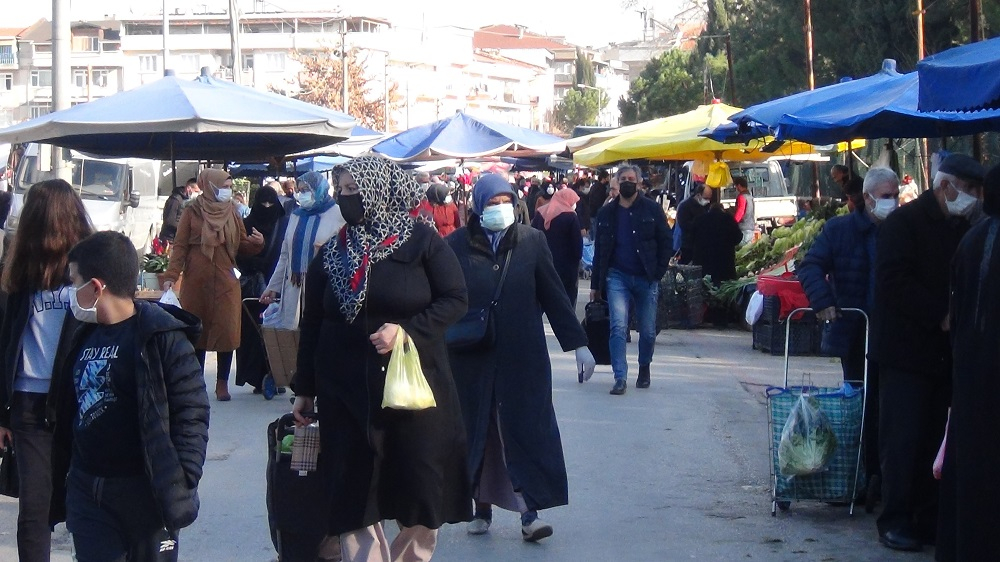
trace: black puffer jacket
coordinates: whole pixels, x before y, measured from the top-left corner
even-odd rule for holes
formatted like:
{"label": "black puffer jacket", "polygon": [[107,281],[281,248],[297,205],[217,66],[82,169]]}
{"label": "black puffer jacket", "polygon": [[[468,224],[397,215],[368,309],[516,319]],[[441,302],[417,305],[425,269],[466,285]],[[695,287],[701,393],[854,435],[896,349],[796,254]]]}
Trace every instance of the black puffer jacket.
{"label": "black puffer jacket", "polygon": [[[144,447],[145,471],[150,480],[165,526],[174,530],[184,528],[195,521],[199,508],[197,489],[206,457],[210,408],[203,375],[193,347],[201,331],[200,321],[193,315],[176,307],[136,301],[138,332],[136,336],[135,359],[138,395],[140,433]],[[54,388],[56,404],[55,432],[53,451],[53,512],[49,515],[53,524],[65,520],[64,500],[65,496],[65,482],[70,460],[76,403],[72,372],[81,346],[95,325],[83,325],[73,336],[72,352],[60,363],[62,371],[58,388]]]}

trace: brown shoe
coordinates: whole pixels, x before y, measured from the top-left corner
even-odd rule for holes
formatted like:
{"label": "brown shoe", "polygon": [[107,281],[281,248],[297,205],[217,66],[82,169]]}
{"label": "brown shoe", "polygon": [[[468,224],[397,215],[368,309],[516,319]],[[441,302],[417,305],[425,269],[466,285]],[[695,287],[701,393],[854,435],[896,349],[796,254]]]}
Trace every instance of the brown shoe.
{"label": "brown shoe", "polygon": [[216,386],[215,392],[217,400],[222,402],[231,400],[231,396],[228,389],[228,381],[222,380],[218,380]]}

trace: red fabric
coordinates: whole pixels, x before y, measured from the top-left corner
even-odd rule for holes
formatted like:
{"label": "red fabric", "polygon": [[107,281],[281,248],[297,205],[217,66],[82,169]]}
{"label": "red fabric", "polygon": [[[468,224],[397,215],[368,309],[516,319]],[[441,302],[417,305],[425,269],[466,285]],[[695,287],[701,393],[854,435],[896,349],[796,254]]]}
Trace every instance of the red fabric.
{"label": "red fabric", "polygon": [[433,219],[438,232],[441,237],[445,237],[460,227],[460,220],[458,208],[454,203],[443,205],[435,205],[432,207]]}
{"label": "red fabric", "polygon": [[799,308],[809,308],[809,301],[798,279],[793,275],[787,273],[781,276],[772,276],[762,275],[757,278],[757,289],[763,296],[778,296],[781,305],[779,315],[779,320],[785,319],[792,310]]}
{"label": "red fabric", "polygon": [[738,223],[741,221],[745,214],[747,206],[747,201],[745,195],[739,194],[736,199],[736,210],[734,216],[735,221]]}

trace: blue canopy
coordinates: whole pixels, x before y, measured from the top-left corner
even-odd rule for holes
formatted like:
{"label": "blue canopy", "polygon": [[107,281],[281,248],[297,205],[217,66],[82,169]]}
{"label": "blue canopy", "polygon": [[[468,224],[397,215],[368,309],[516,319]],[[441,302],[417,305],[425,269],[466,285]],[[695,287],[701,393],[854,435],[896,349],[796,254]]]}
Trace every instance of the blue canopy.
{"label": "blue canopy", "polygon": [[383,140],[372,147],[372,151],[379,153],[394,161],[428,161],[438,159],[469,159],[494,155],[515,156],[529,156],[546,155],[561,152],[565,149],[565,141],[559,137],[520,127],[481,119],[460,112],[448,118],[409,129]]}
{"label": "blue canopy", "polygon": [[734,143],[748,143],[773,134],[770,128],[753,121],[745,120],[738,123],[732,122],[723,123],[714,128],[705,129],[698,134],[721,143],[733,144]]}
{"label": "blue canopy", "polygon": [[[285,170],[278,173],[282,175],[289,174],[300,174],[312,171],[319,172],[331,170],[336,166],[347,162],[350,158],[331,156],[310,156],[285,161]],[[235,163],[228,168],[231,174],[238,177],[263,177],[271,173],[269,166],[263,163]]]}
{"label": "blue canopy", "polygon": [[837,97],[855,95],[863,92],[868,93],[894,81],[901,75],[896,69],[896,62],[891,59],[884,59],[880,72],[871,76],[854,80],[846,79],[838,83],[794,94],[752,106],[729,117],[735,123],[752,122],[766,126],[773,130],[777,127],[779,121],[785,114],[794,114],[804,109]]}
{"label": "blue canopy", "polygon": [[972,112],[941,111],[937,112],[922,112],[917,109],[919,84],[917,73],[913,72],[880,83],[867,91],[854,91],[849,94],[837,96],[784,116],[778,122],[776,137],[783,140],[797,140],[814,144],[830,144],[857,138],[916,138],[966,135],[1000,129],[1000,110],[984,110]]}
{"label": "blue canopy", "polygon": [[206,159],[219,160],[258,159],[295,153],[337,142],[350,136],[356,121],[350,116],[322,107],[217,79],[204,73],[195,80],[181,80],[174,76],[168,76],[136,88],[59,111],[0,130],[0,142],[44,142],[93,154],[109,156],[189,160]]}
{"label": "blue canopy", "polygon": [[522,157],[518,158],[510,157],[502,157],[501,162],[512,165],[511,171],[548,171],[550,170],[568,172],[574,169],[574,164],[571,159],[563,158],[556,156],[550,156],[546,157]]}
{"label": "blue canopy", "polygon": [[923,111],[957,111],[990,108],[1000,108],[1000,37],[990,39],[950,49],[926,58],[918,63],[917,70],[920,80],[918,108]]}

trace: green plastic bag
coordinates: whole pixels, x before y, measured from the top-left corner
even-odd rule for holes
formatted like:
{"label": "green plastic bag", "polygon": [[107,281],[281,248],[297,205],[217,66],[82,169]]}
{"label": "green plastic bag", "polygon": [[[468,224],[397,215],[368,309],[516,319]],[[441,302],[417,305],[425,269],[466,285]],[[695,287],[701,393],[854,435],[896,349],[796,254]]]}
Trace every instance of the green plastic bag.
{"label": "green plastic bag", "polygon": [[399,326],[387,370],[382,407],[403,410],[420,410],[435,407],[436,403],[433,393],[422,371],[418,352],[411,339],[401,327]]}
{"label": "green plastic bag", "polygon": [[830,423],[816,399],[803,393],[793,407],[782,431],[778,449],[779,472],[785,477],[803,476],[822,472],[837,450],[837,439]]}

